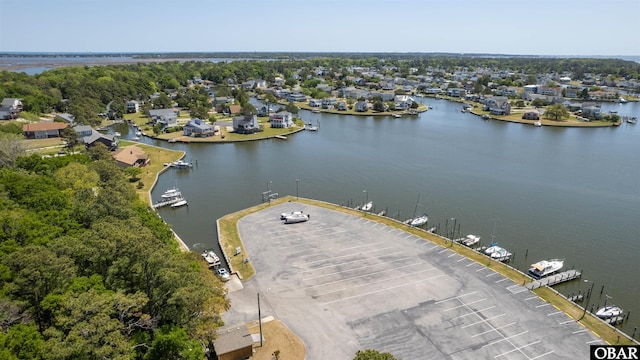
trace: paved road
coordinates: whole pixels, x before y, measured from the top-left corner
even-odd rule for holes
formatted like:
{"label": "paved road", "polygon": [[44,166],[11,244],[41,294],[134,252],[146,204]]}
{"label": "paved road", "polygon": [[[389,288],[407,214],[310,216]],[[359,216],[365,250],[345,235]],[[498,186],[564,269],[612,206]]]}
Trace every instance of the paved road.
{"label": "paved road", "polygon": [[[273,316],[282,321],[296,333],[307,346],[307,359],[352,359],[357,350],[372,349],[391,353],[399,359],[588,359],[589,344],[604,344],[601,340],[581,325],[522,286],[511,281],[487,267],[418,237],[366,219],[310,205],[290,202],[270,207],[242,218],[238,223],[239,233],[257,272],[254,278],[244,283],[244,289],[229,292],[232,308],[222,318],[229,324],[257,319],[257,293],[260,293],[262,316]],[[312,216],[308,222],[284,225],[279,219],[279,213],[301,209]]]}

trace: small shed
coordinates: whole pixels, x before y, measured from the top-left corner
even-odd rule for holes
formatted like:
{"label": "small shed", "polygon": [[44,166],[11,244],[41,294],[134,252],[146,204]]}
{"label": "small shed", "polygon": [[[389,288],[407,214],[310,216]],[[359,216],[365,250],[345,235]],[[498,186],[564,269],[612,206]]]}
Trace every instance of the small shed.
{"label": "small shed", "polygon": [[253,339],[247,328],[246,324],[243,323],[223,328],[219,330],[217,339],[213,342],[216,359],[221,360],[240,360],[247,359],[253,355]]}

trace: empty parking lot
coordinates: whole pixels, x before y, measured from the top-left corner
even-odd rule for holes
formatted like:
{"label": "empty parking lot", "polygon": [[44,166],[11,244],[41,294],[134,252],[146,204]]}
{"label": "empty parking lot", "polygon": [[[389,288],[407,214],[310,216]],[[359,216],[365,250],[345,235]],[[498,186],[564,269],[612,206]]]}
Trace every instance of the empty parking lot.
{"label": "empty parking lot", "polygon": [[[291,202],[269,207],[244,217],[238,223],[240,236],[257,273],[241,290],[229,292],[232,308],[223,317],[226,323],[255,320],[257,316],[256,294],[260,293],[262,316],[272,315],[281,320],[299,336],[307,346],[307,359],[352,359],[357,350],[372,349],[391,353],[399,359],[565,359],[588,358],[590,344],[602,344],[601,340],[581,325],[528,290],[487,267],[424,239],[367,219],[306,204]],[[279,219],[280,212],[301,210],[312,215],[308,222],[284,225]]]}

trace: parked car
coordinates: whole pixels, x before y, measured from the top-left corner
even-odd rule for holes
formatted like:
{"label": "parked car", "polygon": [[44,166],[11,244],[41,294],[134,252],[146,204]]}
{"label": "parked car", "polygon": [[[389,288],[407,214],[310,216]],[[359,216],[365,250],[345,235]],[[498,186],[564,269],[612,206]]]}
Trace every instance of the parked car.
{"label": "parked car", "polygon": [[229,273],[226,268],[221,267],[216,270],[217,273],[223,281],[225,281],[229,280],[230,276]]}

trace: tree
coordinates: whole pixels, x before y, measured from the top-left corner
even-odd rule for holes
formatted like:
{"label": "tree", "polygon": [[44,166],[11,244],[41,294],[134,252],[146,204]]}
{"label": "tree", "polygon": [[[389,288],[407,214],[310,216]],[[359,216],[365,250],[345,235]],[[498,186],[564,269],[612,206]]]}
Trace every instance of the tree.
{"label": "tree", "polygon": [[7,133],[0,133],[0,167],[14,167],[16,163],[17,158],[25,154],[25,150],[23,146],[23,137],[20,135],[11,134]]}
{"label": "tree", "polygon": [[60,133],[61,138],[66,142],[66,147],[71,150],[76,146],[80,144],[79,137],[78,133],[71,127],[68,127],[63,129]]}
{"label": "tree", "polygon": [[124,171],[127,176],[129,176],[129,180],[130,182],[134,182],[138,180],[139,178],[137,177],[142,171],[143,170],[138,167],[130,166],[126,168],[125,167]]}
{"label": "tree", "polygon": [[389,353],[385,352],[386,353],[381,353],[376,350],[370,350],[360,351],[361,350],[357,351],[356,355],[353,360],[397,360],[394,356]]}
{"label": "tree", "polygon": [[564,118],[569,117],[569,112],[566,107],[565,107],[561,104],[556,104],[548,106],[545,110],[544,115],[545,118],[555,120],[560,120]]}

